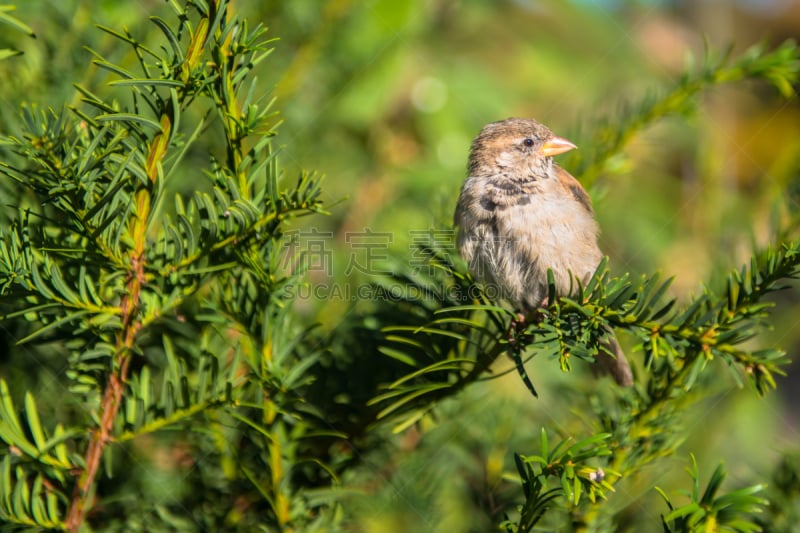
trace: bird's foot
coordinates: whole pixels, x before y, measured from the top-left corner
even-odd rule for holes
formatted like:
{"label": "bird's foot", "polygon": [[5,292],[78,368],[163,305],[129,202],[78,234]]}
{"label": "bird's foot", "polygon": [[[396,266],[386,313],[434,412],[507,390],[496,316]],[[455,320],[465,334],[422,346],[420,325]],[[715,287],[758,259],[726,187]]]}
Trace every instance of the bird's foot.
{"label": "bird's foot", "polygon": [[517,340],[517,335],[522,331],[523,331],[527,324],[527,320],[526,315],[518,311],[515,316],[511,321],[509,326],[508,335],[508,339],[510,343],[514,344]]}

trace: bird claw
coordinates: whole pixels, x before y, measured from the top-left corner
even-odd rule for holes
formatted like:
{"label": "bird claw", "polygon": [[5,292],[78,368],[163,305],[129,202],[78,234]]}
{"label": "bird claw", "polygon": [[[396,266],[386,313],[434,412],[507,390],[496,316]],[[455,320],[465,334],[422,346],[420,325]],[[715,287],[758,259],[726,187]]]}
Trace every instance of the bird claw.
{"label": "bird claw", "polygon": [[511,344],[516,343],[517,339],[517,334],[524,330],[526,326],[528,321],[526,315],[518,311],[512,319],[509,325],[508,339]]}

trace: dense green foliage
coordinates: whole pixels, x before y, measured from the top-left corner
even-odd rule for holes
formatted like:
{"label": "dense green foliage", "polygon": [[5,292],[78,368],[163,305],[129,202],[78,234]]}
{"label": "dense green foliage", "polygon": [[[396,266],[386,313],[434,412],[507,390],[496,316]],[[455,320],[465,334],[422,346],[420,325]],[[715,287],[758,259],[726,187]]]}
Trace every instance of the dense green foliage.
{"label": "dense green foliage", "polygon": [[[90,47],[92,73],[75,85],[76,97],[63,107],[56,83],[41,90],[51,101],[23,104],[18,94],[0,112],[0,425],[0,519],[3,531],[38,529],[116,531],[612,531],[790,531],[800,516],[797,450],[786,449],[773,478],[721,465],[710,435],[696,441],[696,426],[729,392],[767,402],[790,360],[767,333],[779,320],[773,298],[800,276],[796,202],[798,167],[789,165],[775,199],[769,238],[750,249],[747,266],[717,270],[699,295],[684,294],[661,274],[615,274],[604,261],[588,284],[563,295],[554,291],[538,322],[519,326],[514,311],[484,295],[454,251],[450,223],[424,219],[418,231],[401,216],[385,215],[403,227],[381,232],[332,211],[344,184],[334,171],[325,182],[296,163],[309,139],[336,153],[336,131],[344,156],[373,147],[367,111],[385,96],[374,84],[368,100],[357,86],[345,98],[350,115],[337,126],[321,116],[310,136],[290,124],[308,119],[309,107],[290,107],[283,127],[273,97],[256,75],[276,77],[282,27],[254,23],[227,0],[170,0],[130,28],[102,25]],[[583,125],[585,149],[563,163],[589,184],[606,175],[624,175],[629,144],[648,128],[702,108],[700,96],[719,86],[755,81],[775,98],[792,98],[800,73],[800,49],[787,41],[778,47],[756,46],[743,53],[712,54],[665,88],[631,100],[612,115]],[[298,53],[278,85],[278,95],[315,98],[302,76],[327,82],[318,92],[344,90],[340,72],[313,62],[313,52],[348,65],[370,64],[365,42],[381,43],[387,28],[424,34],[413,2],[379,3],[360,19],[333,1],[319,16],[337,21],[364,40],[344,40],[336,55],[319,43]],[[628,390],[583,375],[610,327],[619,333],[635,365],[636,385]],[[264,9],[280,23],[312,19],[311,3]],[[418,90],[420,108],[434,109],[441,82],[428,77]],[[35,32],[0,6],[0,22],[25,40]],[[686,463],[691,481],[652,474]],[[19,59],[16,46],[0,46],[3,69]],[[346,269],[331,269],[350,250]],[[26,80],[20,75],[12,89],[23,92]],[[421,200],[401,198],[399,211]],[[446,187],[455,195],[460,174]],[[400,132],[388,145],[403,146]],[[373,201],[357,190],[355,201]]]}

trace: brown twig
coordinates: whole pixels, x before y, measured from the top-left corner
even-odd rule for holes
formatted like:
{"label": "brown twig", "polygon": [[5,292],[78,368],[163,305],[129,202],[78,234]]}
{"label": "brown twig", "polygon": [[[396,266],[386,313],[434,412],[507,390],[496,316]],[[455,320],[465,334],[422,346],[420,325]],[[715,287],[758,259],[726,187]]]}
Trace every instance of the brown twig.
{"label": "brown twig", "polygon": [[[142,187],[135,193],[134,200],[136,215],[131,219],[129,231],[135,244],[129,255],[131,268],[128,275],[125,294],[120,305],[122,326],[117,336],[114,361],[107,380],[100,407],[101,416],[99,425],[92,433],[85,457],[85,466],[74,489],[65,524],[66,529],[73,533],[79,533],[89,507],[88,503],[99,469],[100,460],[106,447],[113,439],[112,435],[113,425],[121,404],[124,386],[127,379],[130,360],[138,333],[142,327],[142,320],[139,314],[142,289],[146,281],[144,257],[153,198],[150,187]],[[150,146],[146,167],[153,190],[159,175],[158,166],[166,155],[173,120],[165,113],[161,118],[161,132],[157,134]]]}
{"label": "brown twig", "polygon": [[133,269],[127,285],[128,291],[121,304],[123,326],[117,337],[117,356],[114,367],[108,377],[100,407],[101,416],[99,425],[92,433],[85,457],[85,466],[75,487],[65,523],[66,530],[77,533],[83,524],[88,507],[88,500],[91,494],[105,447],[113,440],[112,433],[114,421],[121,405],[124,384],[127,379],[131,353],[137,333],[142,325],[136,317],[144,276],[143,262],[138,259],[133,261]]}
{"label": "brown twig", "polygon": [[[92,432],[85,456],[85,466],[75,486],[64,525],[69,532],[78,533],[84,523],[95,484],[104,450],[114,440],[113,433],[114,422],[121,406],[136,338],[144,324],[140,311],[141,293],[146,282],[145,253],[148,232],[154,199],[152,192],[158,189],[157,182],[160,175],[160,166],[168,151],[178,110],[167,102],[160,118],[160,132],[156,134],[149,146],[145,167],[150,183],[136,191],[133,200],[135,215],[130,221],[128,232],[134,243],[127,257],[130,263],[126,285],[126,293],[120,305],[121,328],[117,335],[114,358],[99,407],[101,415],[98,427]],[[225,3],[213,0],[209,3],[210,11],[202,14],[191,37],[182,73],[183,83],[190,83],[190,77],[202,59],[212,20],[216,20],[217,9],[225,9]]]}

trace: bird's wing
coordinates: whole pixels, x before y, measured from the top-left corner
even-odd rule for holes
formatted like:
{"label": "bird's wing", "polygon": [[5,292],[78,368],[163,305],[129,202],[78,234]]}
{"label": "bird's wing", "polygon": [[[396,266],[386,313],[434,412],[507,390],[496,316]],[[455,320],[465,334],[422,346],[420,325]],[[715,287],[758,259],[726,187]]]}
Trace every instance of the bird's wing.
{"label": "bird's wing", "polygon": [[562,187],[575,198],[574,199],[584,206],[588,212],[593,213],[591,199],[586,191],[576,178],[575,178],[568,172],[559,166],[555,165],[554,168],[557,178]]}

